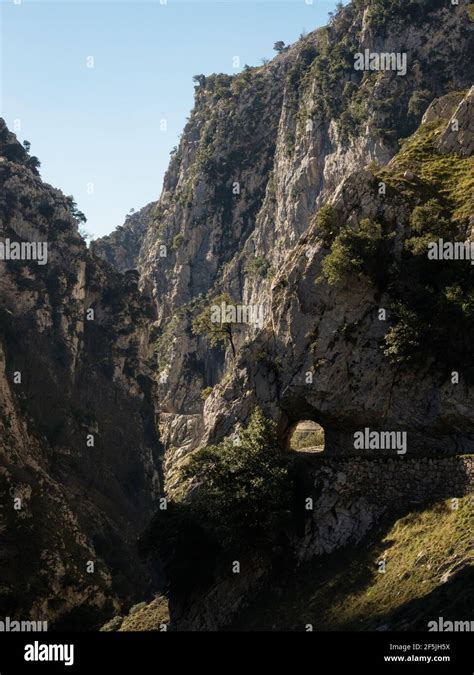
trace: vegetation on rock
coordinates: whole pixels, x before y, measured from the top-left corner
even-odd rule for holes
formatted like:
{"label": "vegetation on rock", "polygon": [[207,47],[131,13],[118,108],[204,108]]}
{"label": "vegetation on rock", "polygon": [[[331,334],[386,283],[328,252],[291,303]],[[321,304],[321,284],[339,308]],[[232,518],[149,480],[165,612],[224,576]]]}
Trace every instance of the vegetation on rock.
{"label": "vegetation on rock", "polygon": [[[347,549],[323,556],[282,577],[260,593],[237,618],[232,627],[237,630],[306,630],[306,625],[311,624],[314,630],[404,630],[408,628],[424,631],[428,630],[428,622],[441,616],[448,620],[468,620],[471,615],[470,599],[473,591],[471,535],[472,525],[472,509],[469,496],[461,499],[439,502],[404,516],[393,522],[385,522],[360,544],[350,549],[350,566]],[[385,573],[380,573],[382,559],[385,561]]]}
{"label": "vegetation on rock", "polygon": [[196,451],[182,469],[182,478],[192,486],[190,491],[184,490],[181,497],[169,502],[166,510],[157,512],[151,524],[140,540],[140,551],[143,556],[157,558],[164,566],[172,583],[182,585],[199,582],[213,571],[218,556],[233,555],[251,550],[256,544],[260,550],[277,546],[281,541],[290,518],[291,482],[286,461],[277,442],[275,423],[265,417],[257,408],[252,414],[248,426],[242,430],[238,439],[226,438],[222,443]]}
{"label": "vegetation on rock", "polygon": [[[391,325],[385,337],[383,348],[387,357],[398,364],[416,359],[425,361],[430,355],[447,368],[457,368],[460,364],[472,361],[467,356],[473,353],[470,337],[474,328],[474,272],[469,260],[428,260],[428,244],[443,239],[447,241],[465,241],[469,231],[469,217],[474,211],[474,159],[454,154],[441,154],[434,145],[450,119],[448,114],[443,118],[425,123],[405,144],[387,168],[372,168],[378,179],[382,181],[410,206],[411,213],[404,227],[401,253],[395,251],[395,223],[381,219],[378,224],[363,218],[355,228],[339,224],[333,207],[326,206],[315,216],[318,234],[326,246],[330,243],[330,251],[322,263],[322,273],[329,283],[350,283],[351,279],[363,277],[371,281],[379,293],[387,293],[390,299]],[[459,101],[460,95],[452,94],[451,111]],[[468,379],[474,378],[474,371],[469,367],[465,372]]]}
{"label": "vegetation on rock", "polygon": [[213,307],[224,305],[230,305],[234,304],[231,298],[226,292],[213,298],[209,303],[194,319],[192,325],[192,330],[195,335],[204,335],[208,341],[211,347],[216,347],[221,344],[225,345],[230,344],[234,358],[235,356],[234,333],[235,329],[235,325],[225,317],[225,313],[220,315],[220,321],[213,320]]}

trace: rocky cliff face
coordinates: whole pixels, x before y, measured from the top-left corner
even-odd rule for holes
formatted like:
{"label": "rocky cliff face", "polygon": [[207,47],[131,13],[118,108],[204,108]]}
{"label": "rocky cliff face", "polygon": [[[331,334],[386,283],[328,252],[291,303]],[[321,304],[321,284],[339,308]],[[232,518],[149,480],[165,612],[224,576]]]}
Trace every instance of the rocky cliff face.
{"label": "rocky cliff face", "polygon": [[[433,108],[428,111],[425,122],[415,136],[378,176],[367,170],[357,171],[340,184],[331,201],[335,221],[342,227],[356,232],[364,218],[384,224],[390,243],[385,259],[383,249],[371,251],[382,267],[373,274],[384,274],[399,260],[400,270],[386,282],[375,283],[368,274],[351,273],[330,284],[322,273],[328,252],[321,232],[321,220],[315,220],[306,234],[291,252],[273,282],[267,325],[241,353],[229,382],[217,388],[206,401],[204,415],[208,434],[212,438],[228,432],[233,422],[243,418],[250,407],[258,402],[280,422],[282,438],[299,419],[314,419],[326,428],[326,450],[335,454],[354,451],[354,431],[365,428],[403,430],[407,432],[409,453],[421,454],[433,452],[472,452],[474,439],[470,401],[472,396],[469,343],[462,334],[468,324],[455,330],[447,323],[437,332],[435,315],[427,316],[422,327],[413,327],[415,352],[410,359],[390,358],[390,339],[399,328],[396,302],[401,298],[415,301],[418,290],[415,286],[401,290],[397,285],[412,269],[404,257],[404,246],[410,230],[409,222],[412,209],[436,189],[449,192],[443,176],[444,163],[437,165],[448,144],[454,147],[450,169],[466,177],[472,169],[472,157],[463,157],[467,147],[462,140],[473,119],[464,113],[472,108],[472,90],[465,95],[448,96],[435,104],[439,115],[432,122]],[[469,232],[469,215],[472,207],[472,191],[466,183],[460,196],[457,222],[452,209],[452,237],[456,239],[456,221],[466,237]],[[472,288],[472,275],[469,263],[453,261],[456,279],[464,277],[467,289]],[[426,157],[420,161],[415,158],[421,143],[426,143]],[[459,131],[451,131],[453,118],[459,122]],[[382,183],[387,187],[388,193],[378,194]],[[438,272],[431,268],[427,273],[437,277]],[[248,392],[243,406],[241,391]],[[441,337],[439,352],[434,348]],[[430,291],[426,290],[425,300],[427,304]]]}
{"label": "rocky cliff face", "polygon": [[0,289],[1,303],[0,356],[1,440],[0,446],[1,514],[1,614],[88,626],[123,600],[145,591],[148,574],[135,555],[135,538],[154,509],[154,500],[160,489],[159,446],[154,427],[154,398],[149,366],[148,331],[154,315],[150,301],[139,293],[137,273],[121,275],[87,249],[71,211],[71,203],[61,192],[42,182],[26,153],[1,120],[0,131],[0,229],[2,242],[47,243],[47,260],[25,259],[1,259]]}
{"label": "rocky cliff face", "polygon": [[[352,431],[360,425],[410,426],[413,452],[446,444],[448,432],[454,435],[447,449],[471,449],[471,423],[466,416],[466,383],[454,390],[448,383],[432,379],[428,363],[404,374],[387,363],[378,346],[389,326],[375,318],[390,298],[362,280],[337,288],[317,281],[327,249],[321,245],[314,217],[325,203],[334,202],[340,223],[354,224],[363,217],[382,218],[400,240],[413,204],[396,188],[385,200],[377,198],[373,168],[385,166],[400,149],[400,140],[415,131],[432,100],[451,91],[466,90],[473,78],[465,58],[472,44],[472,24],[466,6],[416,0],[406,5],[393,0],[385,3],[353,2],[339,12],[327,27],[309,34],[265,66],[248,69],[234,77],[222,76],[202,77],[196,92],[196,105],[166,176],[163,192],[141,250],[139,264],[143,286],[154,295],[159,317],[157,349],[162,438],[169,449],[167,467],[175,467],[177,458],[210,439],[219,440],[246,419],[251,406],[258,402],[281,424],[282,442],[297,419],[314,418],[326,427],[328,449],[343,450]],[[222,291],[236,302],[260,308],[265,326],[236,325],[237,360],[193,335],[190,324],[198,311]],[[406,74],[393,71],[362,72],[354,69],[354,55],[366,51],[406,54]],[[316,383],[306,387],[304,377],[317,367]],[[209,386],[215,389],[203,405],[201,391]]]}
{"label": "rocky cliff face", "polygon": [[92,241],[90,247],[92,252],[108,262],[121,272],[125,272],[129,270],[137,269],[139,255],[147,229],[151,226],[157,202],[152,202],[133,214],[128,214],[123,225],[116,228],[111,234]]}
{"label": "rocky cliff face", "polygon": [[[415,475],[422,457],[471,453],[474,447],[471,329],[472,270],[468,263],[444,263],[435,271],[424,250],[430,237],[464,241],[472,232],[472,167],[472,72],[465,59],[472,45],[472,24],[466,6],[416,0],[409,3],[354,2],[340,11],[328,27],[310,34],[266,65],[235,76],[202,77],[196,92],[196,105],[169,169],[153,223],[146,233],[139,259],[141,284],[154,296],[158,311],[157,367],[160,396],[159,426],[166,451],[164,467],[169,495],[178,494],[181,464],[194,449],[238,433],[256,405],[277,422],[282,447],[298,421],[311,419],[325,427],[326,453],[346,457],[354,454],[354,432],[363,429],[407,434],[407,475]],[[359,540],[389,508],[362,494],[343,502],[336,515],[326,501],[338,488],[338,472],[332,470],[316,484],[323,506],[296,547],[310,556]],[[261,582],[272,562],[255,560],[236,583],[224,569],[208,592],[198,589],[193,597],[171,597],[172,616],[178,628],[213,629],[223,625]],[[256,308],[263,321],[256,325],[244,323],[233,326],[234,350],[214,348],[192,331],[192,320],[222,292],[235,304]],[[354,69],[354,54],[366,52],[406,54],[407,74],[390,71],[361,72]],[[462,467],[442,497],[472,490],[472,481]],[[368,458],[380,460],[380,449],[367,447],[355,452]],[[419,503],[430,499],[429,486]]]}
{"label": "rocky cliff face", "polygon": [[[164,467],[170,496],[178,484],[180,463],[196,448],[238,432],[256,405],[277,422],[282,447],[298,420],[314,420],[325,428],[326,453],[346,458],[354,449],[354,432],[361,429],[407,434],[407,475],[420,456],[470,454],[474,445],[472,405],[472,267],[441,263],[436,274],[424,251],[430,237],[464,241],[472,231],[472,74],[467,57],[472,49],[472,24],[465,4],[451,5],[443,0],[356,0],[338,12],[328,27],[313,32],[263,66],[235,75],[200,76],[194,109],[166,175],[161,200],[129,218],[123,229],[85,249],[64,196],[42,182],[15,138],[1,127],[2,236],[29,241],[48,240],[50,257],[43,269],[34,262],[2,262],[2,371],[3,424],[4,548],[5,607],[58,618],[79,605],[105,607],[132,592],[124,576],[139,594],[143,576],[132,552],[134,534],[145,524],[160,488],[155,416],[166,451]],[[298,544],[304,558],[358,540],[385,510],[375,502],[366,509],[367,495],[342,495],[335,517],[328,503],[343,484],[333,466],[314,477],[324,523],[311,522]],[[173,618],[181,628],[214,628],[225,624],[265,574],[267,562],[256,554],[246,575],[220,579],[208,592],[172,599]],[[223,292],[234,305],[256,308],[261,322],[233,325],[233,347],[215,347],[192,331],[193,320]],[[366,52],[406,55],[406,70],[359,71],[354,68],[354,56]],[[472,467],[446,484],[463,495]],[[363,448],[370,485],[372,459],[380,450]],[[349,537],[344,537],[345,510],[350,513]],[[86,572],[90,561],[96,562],[94,575]],[[21,597],[12,593],[21,585],[25,589]]]}

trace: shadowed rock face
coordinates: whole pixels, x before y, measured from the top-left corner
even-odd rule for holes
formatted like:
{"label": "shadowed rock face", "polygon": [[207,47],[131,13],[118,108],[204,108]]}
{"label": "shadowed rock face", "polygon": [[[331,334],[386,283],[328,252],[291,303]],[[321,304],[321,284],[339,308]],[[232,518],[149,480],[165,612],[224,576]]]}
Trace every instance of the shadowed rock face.
{"label": "shadowed rock face", "polygon": [[0,122],[0,232],[2,241],[48,242],[48,263],[40,266],[35,260],[0,260],[0,376],[1,424],[0,461],[2,557],[0,563],[2,582],[0,597],[2,614],[58,621],[81,606],[82,625],[88,625],[122,599],[134,597],[147,587],[147,576],[135,554],[135,538],[152,513],[154,498],[159,491],[159,444],[155,433],[153,386],[149,368],[148,330],[154,314],[150,302],[138,292],[136,275],[121,275],[87,249],[79,234],[65,197],[28,168],[24,149]]}

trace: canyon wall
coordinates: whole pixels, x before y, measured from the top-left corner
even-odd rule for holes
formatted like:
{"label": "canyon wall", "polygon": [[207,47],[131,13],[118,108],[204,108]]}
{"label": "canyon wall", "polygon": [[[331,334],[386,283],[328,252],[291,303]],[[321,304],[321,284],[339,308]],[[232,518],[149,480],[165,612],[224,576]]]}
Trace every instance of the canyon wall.
{"label": "canyon wall", "polygon": [[[396,324],[391,291],[359,276],[336,285],[325,282],[320,269],[332,243],[323,241],[318,213],[323,205],[333,204],[339,228],[356,229],[363,218],[378,219],[393,236],[393,258],[398,264],[413,208],[444,188],[414,173],[415,159],[400,172],[394,164],[387,193],[382,197],[378,192],[383,170],[398,155],[403,164],[402,141],[418,128],[427,109],[443,126],[439,144],[459,103],[469,112],[471,97],[465,98],[473,79],[468,54],[472,46],[472,22],[467,6],[416,0],[406,6],[392,0],[383,4],[354,1],[339,11],[328,26],[308,34],[262,67],[248,68],[236,76],[218,75],[197,78],[195,105],[165,178],[163,191],[143,240],[138,263],[142,287],[154,298],[157,312],[156,341],[160,433],[167,449],[166,465],[172,472],[190,450],[237,431],[257,403],[280,424],[282,443],[296,421],[310,418],[325,426],[328,452],[350,451],[353,432],[360,427],[410,431],[410,452],[423,454],[427,450],[451,453],[472,451],[474,439],[470,400],[473,393],[464,361],[436,365],[437,357],[427,353],[414,364],[393,363],[383,355],[382,342]],[[242,324],[234,327],[235,360],[229,347],[210,347],[205,337],[193,334],[192,320],[222,292],[235,303],[259,308],[264,315],[264,326]],[[407,75],[392,71],[364,72],[354,70],[354,55],[367,49],[376,52],[401,52],[407,55]],[[460,114],[459,143],[469,135],[471,115]],[[451,369],[462,373],[457,386],[450,383]],[[457,156],[454,144],[435,151]],[[470,150],[467,144],[460,156],[468,163]],[[386,309],[386,321],[379,320],[379,309]],[[203,390],[213,390],[204,403]],[[308,372],[314,377],[310,387],[306,381]],[[432,101],[448,96],[438,107]],[[465,198],[468,205],[471,192],[467,187]]]}
{"label": "canyon wall", "polygon": [[0,462],[2,552],[0,562],[2,582],[0,597],[1,614],[89,627],[128,600],[143,594],[152,580],[136,554],[135,540],[155,509],[155,501],[161,490],[160,447],[154,423],[155,407],[152,352],[149,345],[149,329],[155,313],[151,302],[137,290],[137,274],[122,275],[88,250],[81,237],[70,201],[61,192],[43,183],[26,152],[2,120],[0,124],[0,231],[3,242],[48,243],[46,265],[34,260],[0,260],[0,367],[1,429]]}

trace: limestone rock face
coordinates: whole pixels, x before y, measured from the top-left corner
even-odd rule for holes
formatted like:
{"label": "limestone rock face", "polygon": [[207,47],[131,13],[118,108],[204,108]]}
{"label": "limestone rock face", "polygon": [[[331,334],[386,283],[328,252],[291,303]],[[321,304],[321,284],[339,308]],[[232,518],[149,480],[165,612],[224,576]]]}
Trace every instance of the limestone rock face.
{"label": "limestone rock face", "polygon": [[[399,247],[411,208],[402,190],[396,190],[384,201],[377,198],[373,167],[386,167],[400,149],[399,140],[415,132],[426,112],[426,120],[444,118],[443,108],[449,110],[445,132],[438,137],[439,152],[470,154],[469,97],[440,98],[450,92],[465,92],[472,83],[472,70],[465,58],[472,43],[472,25],[465,7],[421,0],[404,13],[391,6],[378,15],[357,1],[340,10],[329,26],[309,34],[267,64],[232,77],[221,75],[202,78],[196,89],[196,104],[165,178],[163,191],[142,244],[139,260],[142,287],[153,295],[157,310],[160,429],[167,448],[167,467],[172,471],[188,452],[210,440],[218,440],[244,422],[252,406],[258,403],[281,424],[282,439],[296,419],[315,418],[327,428],[327,449],[344,451],[355,427],[409,423],[413,450],[423,452],[424,445],[454,451],[472,448],[472,417],[466,402],[466,384],[456,388],[433,381],[428,361],[423,371],[403,373],[386,362],[379,347],[387,328],[376,316],[387,300],[363,280],[339,289],[318,282],[325,251],[315,231],[314,216],[325,203],[333,203],[342,222],[355,224],[359,218],[383,217],[393,223],[393,232]],[[222,291],[236,302],[259,307],[265,316],[264,326],[240,325],[235,330],[236,361],[228,350],[210,348],[205,339],[192,335],[192,319]],[[393,71],[365,72],[354,70],[354,54],[365,51],[407,53],[407,74],[402,76]],[[447,129],[455,99],[462,132],[455,137]],[[317,379],[309,392],[303,378],[317,364]],[[404,168],[403,186],[418,179],[411,166]],[[214,390],[203,403],[202,391],[210,387]]]}
{"label": "limestone rock face", "polygon": [[138,258],[145,234],[148,228],[152,223],[154,211],[156,207],[156,202],[152,202],[133,214],[127,215],[124,224],[118,227],[109,235],[97,239],[91,242],[90,248],[93,253],[107,261],[121,272],[137,269],[138,263]]}
{"label": "limestone rock face", "polygon": [[[394,261],[399,260],[421,188],[462,196],[445,180],[429,183],[438,159],[456,164],[472,154],[472,68],[466,57],[472,50],[472,25],[465,7],[438,0],[411,1],[406,11],[394,2],[378,12],[357,0],[338,11],[329,26],[310,33],[268,63],[235,75],[201,76],[195,92],[195,105],[166,175],[161,198],[127,219],[122,229],[86,248],[64,195],[42,181],[17,139],[0,123],[0,223],[2,239],[48,243],[48,263],[42,267],[35,261],[0,261],[0,354],[2,527],[1,594],[3,613],[72,621],[80,608],[105,615],[120,598],[144,597],[147,575],[135,557],[135,539],[153,513],[160,490],[161,445],[156,436],[155,420],[165,449],[163,467],[169,495],[178,486],[180,464],[197,448],[239,431],[256,405],[277,422],[282,446],[299,420],[315,420],[325,428],[326,452],[344,460],[354,448],[354,431],[366,428],[407,432],[410,456],[471,453],[474,446],[473,384],[463,374],[456,384],[429,353],[414,367],[390,361],[381,347],[392,322],[389,293],[361,275],[332,285],[322,273],[329,250],[316,215],[329,204],[341,230],[357,232],[363,219],[388,224]],[[363,494],[344,496],[349,474],[331,467],[316,476],[311,489],[319,490],[318,515],[299,543],[302,559],[358,541],[386,508]],[[265,575],[266,562],[255,557],[248,576],[222,577],[209,593],[171,600],[172,613],[180,627],[210,629],[223,625]],[[193,319],[222,292],[236,304],[258,308],[262,323],[235,325],[235,359],[230,348],[214,347],[192,332]],[[356,71],[353,56],[364,51],[406,53],[408,73]],[[429,168],[405,164],[407,145],[401,142],[421,127],[420,154],[429,156]],[[465,203],[458,210],[464,220]]]}
{"label": "limestone rock face", "polygon": [[444,154],[450,154],[454,153],[466,157],[474,155],[474,114],[472,108],[474,104],[474,87],[472,87],[468,96],[462,99],[445,129],[439,137],[437,145],[438,151]]}
{"label": "limestone rock face", "polygon": [[159,446],[154,427],[154,395],[150,369],[149,326],[155,316],[150,301],[139,293],[137,275],[121,274],[85,248],[67,199],[28,167],[28,157],[2,120],[0,124],[0,233],[2,242],[47,242],[47,264],[32,260],[0,260],[0,398],[1,418],[0,467],[2,556],[0,562],[2,585],[0,594],[1,614],[88,625],[110,612],[120,599],[132,598],[146,588],[146,577],[135,552],[135,538],[154,510],[154,497],[160,492]]}
{"label": "limestone rock face", "polygon": [[[390,363],[381,347],[390,324],[390,316],[380,321],[379,311],[389,307],[390,298],[364,279],[355,277],[346,283],[328,284],[322,274],[322,262],[327,254],[320,237],[317,224],[313,223],[285,260],[273,282],[267,324],[252,341],[240,351],[231,376],[210,395],[204,407],[204,442],[220,439],[245,419],[253,405],[261,405],[280,425],[282,438],[298,420],[313,419],[325,427],[326,450],[334,455],[354,452],[354,431],[364,428],[406,430],[410,454],[453,453],[473,452],[474,447],[474,418],[472,414],[472,385],[467,377],[457,384],[429,357],[412,368]],[[353,228],[363,218],[391,223],[395,257],[408,224],[408,217],[413,204],[408,195],[410,181],[401,178],[389,195],[379,196],[379,182],[368,170],[360,170],[350,175],[333,194],[330,202],[340,221]],[[471,110],[472,90],[462,98],[449,96],[450,106],[439,105],[438,110],[445,110],[445,116],[437,119],[444,130],[455,110],[464,111]],[[460,112],[460,133],[473,122]],[[440,132],[432,145],[433,152],[443,153],[439,140],[445,132]],[[388,166],[388,172],[400,162],[396,158]],[[467,365],[459,362],[460,372]],[[459,144],[460,155],[465,152]]]}

